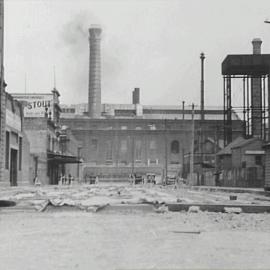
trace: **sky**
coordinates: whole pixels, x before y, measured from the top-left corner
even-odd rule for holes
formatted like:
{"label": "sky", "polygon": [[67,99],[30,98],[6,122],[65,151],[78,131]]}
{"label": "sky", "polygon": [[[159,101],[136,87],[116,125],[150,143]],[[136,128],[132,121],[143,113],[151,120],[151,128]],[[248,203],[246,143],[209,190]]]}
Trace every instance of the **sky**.
{"label": "sky", "polygon": [[[270,24],[265,24],[264,19],[270,19],[270,0],[264,0],[159,0],[32,0],[5,0],[5,30],[4,41],[5,53],[4,57],[5,77],[8,92],[47,93],[53,89],[55,83],[60,95],[61,103],[70,104],[87,102],[88,94],[89,51],[88,30],[91,24],[100,24],[102,28],[101,55],[102,61],[102,103],[131,103],[133,89],[138,86],[141,90],[141,103],[147,105],[181,105],[183,100],[188,104],[200,104],[200,53],[205,52],[205,105],[210,106],[223,105],[223,82],[221,74],[221,64],[227,54],[252,54],[252,38],[259,38],[263,40],[261,53],[270,53]],[[239,94],[236,90],[233,94],[237,98]]]}

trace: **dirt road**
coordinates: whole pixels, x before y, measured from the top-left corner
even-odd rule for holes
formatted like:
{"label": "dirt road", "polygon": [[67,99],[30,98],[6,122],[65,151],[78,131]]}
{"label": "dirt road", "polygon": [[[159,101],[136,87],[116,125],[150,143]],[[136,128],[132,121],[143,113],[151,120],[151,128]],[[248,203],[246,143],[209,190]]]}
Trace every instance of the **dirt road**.
{"label": "dirt road", "polygon": [[170,212],[162,214],[142,212],[115,213],[99,212],[101,213],[69,212],[40,213],[6,212],[1,211],[0,216],[0,255],[1,269],[17,270],[88,269],[210,269],[269,269],[270,261],[270,214],[225,214],[201,212],[197,213],[174,213]]}

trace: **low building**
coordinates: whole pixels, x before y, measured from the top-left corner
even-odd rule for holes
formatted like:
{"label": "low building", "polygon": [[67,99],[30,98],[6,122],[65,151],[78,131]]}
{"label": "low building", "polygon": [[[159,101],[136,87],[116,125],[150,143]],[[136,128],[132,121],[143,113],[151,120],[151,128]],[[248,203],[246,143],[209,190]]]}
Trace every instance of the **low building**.
{"label": "low building", "polygon": [[82,146],[80,142],[76,140],[76,139],[73,135],[69,127],[65,126],[62,126],[60,131],[59,140],[60,146],[60,150],[62,157],[59,161],[61,165],[61,171],[62,175],[66,175],[67,176],[71,175],[72,176],[74,180],[79,181],[83,178],[82,174],[82,170],[81,161],[82,163],[81,152]]}
{"label": "low building", "polygon": [[[216,165],[217,167],[216,153],[222,149],[224,141],[216,136],[213,138],[209,137],[203,138],[200,131],[199,134],[197,134],[194,146],[194,153],[193,157],[194,161],[194,172],[195,176],[193,180],[195,185],[203,185],[212,186],[216,185],[215,181]],[[184,158],[184,174],[185,178],[189,172],[190,166],[190,153],[187,153]]]}
{"label": "low building", "polygon": [[30,178],[33,184],[34,184],[36,177],[43,184],[54,184],[59,175],[58,167],[52,163],[48,161],[48,153],[60,153],[59,143],[56,134],[56,128],[54,122],[50,119],[44,116],[44,117],[33,118],[29,117],[24,119],[24,126],[26,135],[30,143],[30,154],[31,158],[30,167]]}
{"label": "low building", "polygon": [[11,94],[17,99],[24,103],[24,128],[26,136],[28,139],[30,147],[29,170],[29,178],[31,183],[33,184],[37,181],[43,184],[58,184],[61,172],[63,171],[63,164],[74,162],[78,163],[78,158],[62,152],[60,141],[61,128],[59,123],[59,119],[61,111],[59,104],[59,92],[55,89],[50,93],[33,93],[25,94],[21,93]]}
{"label": "low building", "polygon": [[219,180],[221,185],[226,186],[253,187],[264,187],[264,172],[265,156],[265,152],[263,148],[263,141],[259,138],[254,138],[246,139],[239,137],[232,142],[223,149],[217,154],[218,162],[218,167],[220,174]]}
{"label": "low building", "polygon": [[[23,170],[23,160],[27,154],[27,141],[23,133],[23,108],[21,103],[14,99],[6,91],[4,95],[5,99],[4,110],[4,115],[5,121],[3,122],[1,127],[5,130],[3,141],[5,147],[3,153],[4,153],[2,167],[1,169],[2,171],[1,185],[9,185],[14,186],[28,183],[28,179],[29,175],[27,170]],[[23,153],[23,148],[25,150]]]}
{"label": "low building", "polygon": [[264,148],[265,152],[265,173],[264,177],[265,175],[264,182],[264,188],[266,191],[270,191],[270,142],[269,142],[265,144],[263,148]]}

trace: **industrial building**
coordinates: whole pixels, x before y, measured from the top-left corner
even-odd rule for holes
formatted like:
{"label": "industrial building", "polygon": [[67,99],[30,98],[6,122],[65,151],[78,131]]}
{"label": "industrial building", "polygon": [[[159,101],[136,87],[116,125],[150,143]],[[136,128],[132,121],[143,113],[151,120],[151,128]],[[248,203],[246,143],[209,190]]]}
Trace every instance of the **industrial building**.
{"label": "industrial building", "polygon": [[[224,119],[223,108],[212,108],[204,106],[203,69],[201,84],[201,107],[193,109],[183,103],[179,106],[166,106],[160,105],[152,106],[142,105],[140,98],[140,89],[136,87],[132,93],[132,102],[128,104],[101,104],[101,53],[100,46],[102,30],[100,26],[94,25],[89,30],[89,39],[90,53],[88,103],[82,104],[66,105],[62,104],[61,124],[69,126],[73,134],[82,144],[81,154],[83,158],[83,173],[99,175],[100,179],[114,179],[125,178],[132,173],[141,173],[152,172],[164,176],[173,171],[180,175],[188,176],[190,168],[189,164],[192,155],[197,164],[205,164],[200,167],[215,168],[215,154],[224,144]],[[232,124],[232,137],[236,138],[243,133],[242,121],[233,110],[231,114]],[[201,55],[202,65],[203,66],[204,55]],[[199,177],[194,183],[200,182]],[[203,150],[207,147],[207,151]]]}

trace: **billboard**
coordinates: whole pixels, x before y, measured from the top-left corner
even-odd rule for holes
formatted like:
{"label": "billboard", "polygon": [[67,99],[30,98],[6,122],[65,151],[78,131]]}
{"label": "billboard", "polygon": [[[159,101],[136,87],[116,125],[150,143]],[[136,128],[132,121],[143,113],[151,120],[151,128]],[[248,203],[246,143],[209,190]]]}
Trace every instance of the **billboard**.
{"label": "billboard", "polygon": [[18,101],[22,101],[24,106],[24,117],[44,117],[45,115],[46,109],[47,107],[47,113],[51,112],[51,117],[53,120],[53,107],[54,103],[53,94],[12,94],[13,98],[17,99]]}

